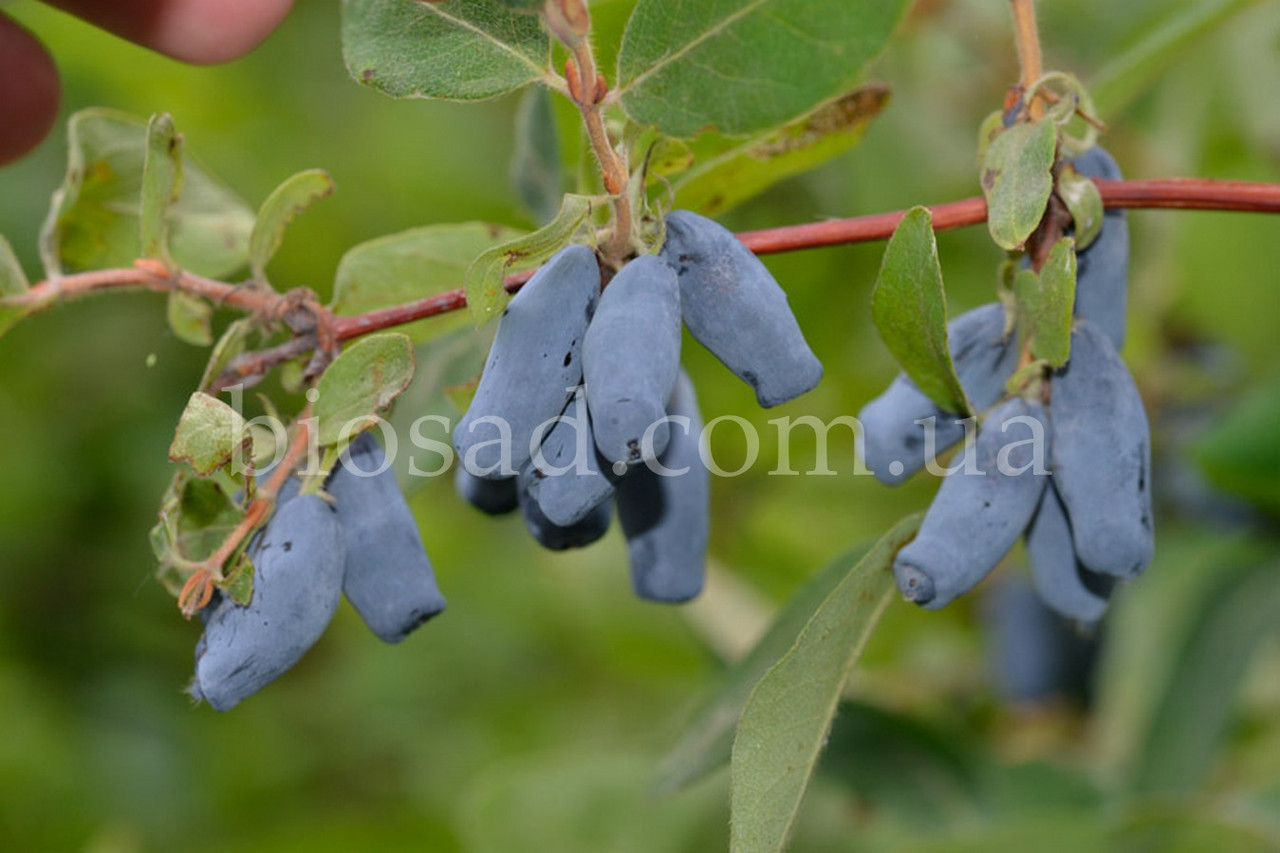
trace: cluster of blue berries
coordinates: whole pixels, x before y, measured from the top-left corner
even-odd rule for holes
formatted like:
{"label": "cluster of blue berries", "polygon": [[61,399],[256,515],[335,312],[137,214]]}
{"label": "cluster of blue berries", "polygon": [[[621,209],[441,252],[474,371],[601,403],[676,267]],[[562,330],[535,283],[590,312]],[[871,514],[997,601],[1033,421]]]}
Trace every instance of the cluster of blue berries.
{"label": "cluster of blue berries", "polygon": [[[1020,350],[1001,304],[989,304],[957,317],[948,328],[956,372],[973,406],[985,414],[972,448],[971,466],[955,466],[942,483],[915,539],[898,553],[893,570],[905,597],[929,609],[943,606],[982,581],[1024,533],[1034,586],[1048,606],[1071,619],[1093,624],[1103,615],[1116,580],[1136,578],[1151,560],[1154,545],[1150,482],[1150,435],[1142,400],[1118,351],[1123,343],[1127,295],[1128,231],[1123,211],[1108,211],[1098,238],[1079,252],[1070,361],[1025,396],[1006,396],[1006,383],[1018,365]],[[967,427],[959,415],[940,409],[903,374],[861,412],[867,463],[884,483],[897,484],[923,466],[931,456],[963,440]],[[1095,148],[1075,159],[1073,168],[1089,177],[1120,179],[1119,168],[1105,151]]]}
{"label": "cluster of blue berries", "polygon": [[473,505],[493,515],[520,509],[528,530],[541,545],[554,550],[585,546],[598,540],[609,528],[614,508],[627,541],[633,589],[642,599],[676,603],[696,596],[703,588],[709,525],[709,474],[700,449],[702,423],[693,386],[680,369],[682,326],[754,389],[761,406],[774,406],[809,391],[821,378],[822,368],[805,341],[781,288],[761,262],[731,233],[713,221],[684,210],[669,214],[661,253],[630,260],[604,288],[594,252],[572,245],[555,255],[511,301],[503,316],[473,401],[454,433],[457,490]]}

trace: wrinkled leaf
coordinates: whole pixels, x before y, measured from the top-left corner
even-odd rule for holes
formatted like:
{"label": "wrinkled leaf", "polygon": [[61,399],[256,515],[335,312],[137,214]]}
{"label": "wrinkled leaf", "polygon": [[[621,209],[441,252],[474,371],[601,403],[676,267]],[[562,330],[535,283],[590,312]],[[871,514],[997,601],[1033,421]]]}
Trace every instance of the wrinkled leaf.
{"label": "wrinkled leaf", "polygon": [[561,154],[550,92],[543,87],[533,87],[523,95],[517,109],[515,124],[515,141],[511,167],[512,182],[522,202],[540,224],[554,218],[562,196]]}
{"label": "wrinkled leaf", "polygon": [[[715,137],[697,142],[698,158],[693,167],[672,183],[676,192],[675,208],[693,210],[708,216],[716,215],[762,192],[783,179],[809,170],[846,151],[858,142],[871,122],[889,102],[888,86],[875,84],[859,88],[797,121],[763,136],[744,142]],[[708,142],[720,150],[708,150]]]}
{"label": "wrinkled leaf", "polygon": [[963,388],[955,372],[948,343],[946,301],[930,210],[917,206],[907,213],[895,231],[886,248],[878,278],[872,293],[872,316],[880,335],[905,372],[926,395],[946,411],[966,415],[971,411]]}
{"label": "wrinkled leaf", "polygon": [[699,709],[678,743],[668,751],[658,769],[653,789],[658,793],[671,793],[694,783],[730,761],[734,730],[751,691],[764,674],[787,652],[815,611],[850,570],[869,550],[867,546],[859,546],[839,556],[813,577],[779,610],[767,631],[746,656],[722,673],[708,699]]}
{"label": "wrinkled leaf", "polygon": [[414,355],[410,339],[400,332],[369,336],[347,347],[323,374],[317,386],[319,393],[314,409],[319,445],[324,446],[334,445],[375,424],[377,414],[386,409],[409,384],[414,373]]}
{"label": "wrinkled leaf", "polygon": [[731,780],[731,848],[737,853],[772,853],[783,849],[799,808],[811,774],[824,745],[841,693],[880,617],[897,591],[890,566],[897,551],[916,534],[921,516],[906,517],[886,533],[825,599],[784,657],[756,685],[743,712],[733,746]]}
{"label": "wrinkled leaf", "polygon": [[498,96],[541,78],[549,65],[550,41],[536,16],[521,13],[493,0],[453,0],[431,3],[408,0],[344,0],[342,8],[342,39],[345,64],[352,79],[395,97],[441,98],[455,100],[477,100]]}
{"label": "wrinkled leaf", "polygon": [[1190,793],[1200,790],[1212,769],[1246,670],[1263,641],[1274,635],[1280,610],[1280,564],[1271,559],[1241,568],[1229,565],[1219,567],[1218,582],[1202,597],[1194,620],[1184,635],[1161,700],[1155,703],[1131,784],[1140,793]]}
{"label": "wrinkled leaf", "polygon": [[469,266],[465,279],[465,290],[469,312],[476,326],[481,326],[501,315],[509,298],[503,284],[505,276],[518,266],[528,267],[547,259],[569,243],[571,238],[590,213],[591,203],[587,197],[566,193],[555,219],[537,231],[485,251]]}
{"label": "wrinkled leaf", "polygon": [[[91,109],[78,112],[68,122],[68,170],[62,187],[54,193],[51,209],[41,232],[41,257],[50,278],[68,272],[130,265],[139,255],[141,192],[147,137],[146,124],[137,118],[111,110]],[[184,153],[181,196],[168,210],[169,250],[176,265],[207,276],[222,277],[243,265],[247,257],[248,238],[253,225],[253,214],[245,205]]]}
{"label": "wrinkled leaf", "polygon": [[1257,4],[1258,0],[1201,0],[1195,3],[1152,6],[1164,16],[1135,29],[1142,37],[1131,46],[1115,54],[1097,74],[1091,88],[1097,108],[1105,115],[1116,114],[1163,75],[1170,66],[1184,58],[1190,47],[1212,33],[1238,12]]}
{"label": "wrinkled leaf", "polygon": [[202,299],[183,291],[174,290],[169,293],[167,308],[167,318],[170,328],[179,339],[187,343],[198,346],[208,346],[213,343],[211,323],[213,312],[212,306]]}
{"label": "wrinkled leaf", "polygon": [[1057,191],[1072,217],[1077,251],[1081,251],[1094,241],[1101,231],[1104,218],[1104,207],[1099,190],[1092,180],[1076,171],[1071,165],[1067,164],[1063,168],[1058,180]]}
{"label": "wrinkled leaf", "polygon": [[627,25],[619,59],[620,96],[625,112],[639,124],[655,125],[668,135],[689,138],[710,127],[730,136],[747,135],[783,125],[853,87],[866,64],[882,50],[909,4],[903,0],[846,0],[837,4],[819,0],[639,0]]}
{"label": "wrinkled leaf", "polygon": [[231,461],[236,451],[248,445],[250,437],[245,428],[245,420],[241,414],[223,401],[202,392],[196,392],[191,396],[180,420],[168,454],[172,462],[187,462],[199,475],[207,475]]}
{"label": "wrinkled leaf", "polygon": [[182,180],[182,137],[177,134],[171,115],[163,113],[152,117],[147,127],[146,148],[143,171],[139,231],[142,256],[168,261],[168,211],[179,196]]}
{"label": "wrinkled leaf", "polygon": [[322,170],[314,169],[297,173],[288,178],[273,191],[260,208],[250,237],[249,258],[253,277],[259,281],[266,282],[265,267],[282,243],[285,231],[297,216],[313,203],[331,194],[336,187],[330,175]]}
{"label": "wrinkled leaf", "polygon": [[161,502],[158,525],[151,531],[151,543],[159,564],[156,576],[171,594],[177,596],[188,575],[183,563],[205,560],[213,554],[243,517],[243,513],[231,500],[216,479],[196,477],[188,468],[176,473]]}
{"label": "wrinkled leaf", "polygon": [[[360,244],[347,251],[340,262],[336,276],[332,309],[339,314],[352,315],[382,309],[428,297],[461,287],[472,262],[485,251],[524,236],[527,232],[496,225],[473,223],[428,226],[382,237]],[[466,322],[461,311],[452,316],[442,315],[400,329],[417,342],[423,342],[457,328]]]}
{"label": "wrinkled leaf", "polygon": [[1046,118],[1035,122],[1014,124],[994,139],[988,147],[982,164],[981,181],[988,207],[988,227],[995,243],[1006,250],[1020,250],[1041,221],[1053,188],[1052,168],[1056,152],[1057,126]]}
{"label": "wrinkled leaf", "polygon": [[1064,237],[1056,242],[1039,274],[1028,268],[1020,269],[1014,281],[1014,290],[1018,303],[1018,315],[1025,326],[1031,342],[1034,355],[1056,368],[1065,365],[1069,357],[1076,279],[1076,258],[1073,239]]}

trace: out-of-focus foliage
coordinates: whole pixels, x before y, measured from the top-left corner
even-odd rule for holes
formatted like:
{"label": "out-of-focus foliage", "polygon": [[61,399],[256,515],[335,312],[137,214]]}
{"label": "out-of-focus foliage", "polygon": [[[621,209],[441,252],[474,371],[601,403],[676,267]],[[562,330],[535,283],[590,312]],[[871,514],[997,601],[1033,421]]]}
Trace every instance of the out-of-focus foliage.
{"label": "out-of-focus foliage", "polygon": [[[461,504],[446,477],[422,484],[412,500],[451,610],[398,647],[383,647],[345,604],[329,632],[295,670],[227,716],[191,706],[183,694],[198,626],[183,622],[153,573],[147,534],[171,472],[165,452],[206,357],[168,332],[163,300],[144,294],[83,302],[19,324],[0,346],[0,849],[316,851],[361,849],[706,851],[727,846],[728,782],[723,772],[664,800],[645,796],[657,764],[726,654],[749,643],[770,611],[827,560],[924,505],[933,485],[924,474],[896,491],[854,475],[847,439],[832,439],[831,465],[844,476],[769,476],[779,458],[771,417],[852,415],[893,376],[893,361],[873,329],[868,301],[884,247],[872,244],[769,258],[827,374],[814,393],[767,413],[692,340],[685,353],[706,416],[742,415],[765,435],[759,462],[740,478],[714,481],[712,554],[721,571],[701,602],[679,610],[633,600],[620,536],[572,556],[540,553],[514,519],[487,520]],[[1000,699],[978,596],[930,614],[895,601],[867,649],[799,817],[795,851],[1024,849],[1052,838],[1080,850],[1107,836],[1160,850],[1206,838],[1220,850],[1268,849],[1280,820],[1280,641],[1263,635],[1228,686],[1213,666],[1179,664],[1190,637],[1209,637],[1229,652],[1246,647],[1204,603],[1229,601],[1221,576],[1243,558],[1275,562],[1274,500],[1255,506],[1212,492],[1187,450],[1242,393],[1271,373],[1280,321],[1272,308],[1280,257],[1276,218],[1232,214],[1135,212],[1129,358],[1152,415],[1159,494],[1157,559],[1144,579],[1122,591],[1101,635],[1100,669],[1087,714],[1070,698],[1029,706]],[[170,111],[190,153],[255,208],[291,173],[323,167],[339,190],[295,222],[269,269],[276,287],[315,286],[326,298],[343,252],[365,240],[426,225],[477,220],[533,229],[507,179],[516,97],[472,105],[392,100],[349,81],[341,58],[337,4],[304,3],[257,53],[223,68],[189,69],[103,35],[29,0],[5,8],[49,41],[66,81],[64,111],[100,105],[141,115]],[[909,207],[977,194],[976,130],[1016,75],[1005,3],[929,0],[918,4],[868,76],[892,84],[893,100],[851,152],[734,210],[725,223],[738,230]],[[1269,90],[1280,74],[1280,4],[1264,1],[1177,52],[1159,78],[1108,121],[1105,143],[1131,178],[1182,175],[1280,181],[1280,102]],[[1047,65],[1090,78],[1188,0],[1042,0]],[[1164,765],[1142,751],[1181,720],[1160,708],[1199,689],[1235,690],[1216,732],[1199,732],[1194,808],[1175,800],[1133,806],[1129,783]],[[0,226],[31,279],[38,279],[37,233],[65,164],[65,136],[55,136],[29,159],[0,172]],[[999,256],[983,228],[938,236],[952,314],[990,300]],[[630,0],[592,3],[607,72]],[[740,433],[723,427],[713,437],[718,461],[732,469],[745,451]],[[813,468],[814,438],[797,428],[789,446],[793,470]],[[579,141],[561,125],[563,162],[578,173]],[[428,398],[446,415],[443,397],[409,389],[400,408]]]}

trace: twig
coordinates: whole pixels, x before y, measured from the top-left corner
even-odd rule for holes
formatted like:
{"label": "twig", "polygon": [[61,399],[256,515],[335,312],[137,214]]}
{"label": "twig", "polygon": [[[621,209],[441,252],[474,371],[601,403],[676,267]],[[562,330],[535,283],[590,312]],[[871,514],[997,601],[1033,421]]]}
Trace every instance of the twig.
{"label": "twig", "polygon": [[[1011,0],[1011,5],[1015,30],[1015,38],[1020,71],[1020,79],[1019,84],[1022,91],[1029,91],[1035,82],[1043,75],[1041,50],[1033,0]],[[1027,105],[1032,118],[1037,118],[1042,110],[1037,102]]]}
{"label": "twig", "polygon": [[549,28],[572,53],[572,57],[566,62],[565,79],[569,96],[578,107],[594,154],[601,169],[605,190],[609,193],[614,211],[612,235],[604,251],[604,260],[615,269],[619,269],[629,251],[633,221],[630,198],[627,189],[629,170],[627,164],[611,144],[600,107],[608,93],[607,83],[597,68],[590,40],[590,18],[584,0],[548,0],[543,12]]}
{"label": "twig", "polygon": [[[1095,180],[1106,208],[1208,210],[1280,214],[1280,184],[1198,179],[1161,179],[1136,181]],[[184,273],[176,277],[158,277],[147,264],[131,267],[79,273],[40,283],[25,294],[3,300],[7,304],[43,309],[58,300],[100,291],[136,287],[162,292],[177,287],[209,298],[233,308],[271,313],[283,298],[280,294],[218,282]],[[890,236],[907,211],[884,213],[741,233],[738,238],[757,255],[884,240]],[[338,343],[460,309],[466,305],[464,292],[459,288],[400,305],[351,316],[332,316],[332,333]],[[235,362],[235,371],[245,376],[260,375],[277,364],[304,355],[315,340],[302,336],[272,349],[247,354]],[[976,197],[930,207],[936,232],[980,224],[986,220],[986,200]],[[517,291],[533,274],[527,271],[507,277],[504,283],[509,292]]]}

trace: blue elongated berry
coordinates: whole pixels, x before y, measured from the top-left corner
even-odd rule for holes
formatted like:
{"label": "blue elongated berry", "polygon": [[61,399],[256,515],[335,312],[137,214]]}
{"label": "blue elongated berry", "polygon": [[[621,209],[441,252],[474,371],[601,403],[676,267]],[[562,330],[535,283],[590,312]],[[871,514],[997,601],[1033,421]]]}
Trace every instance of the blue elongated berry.
{"label": "blue elongated berry", "polygon": [[546,549],[557,551],[588,546],[598,540],[608,531],[612,515],[612,500],[606,500],[593,508],[574,524],[563,526],[557,525],[548,519],[530,493],[529,488],[534,475],[531,463],[519,475],[519,504],[526,527],[535,540]]}
{"label": "blue elongated berry", "polygon": [[474,507],[490,515],[503,515],[515,510],[518,505],[516,477],[497,479],[490,479],[476,476],[468,472],[463,464],[458,464],[455,469],[454,478],[455,491]]}
{"label": "blue elongated berry", "polygon": [[1154,552],[1154,539],[1150,484],[1150,440],[1148,424],[1140,395],[1129,372],[1106,334],[1086,320],[1078,320],[1072,336],[1071,360],[1051,377],[1051,412],[1055,437],[1051,461],[1055,484],[1069,518],[1078,559],[1088,570],[1121,578],[1134,578],[1146,568]]}
{"label": "blue elongated berry", "polygon": [[[881,395],[868,403],[859,414],[865,445],[865,463],[881,482],[890,485],[901,483],[925,465],[929,452],[941,453],[965,437],[964,421],[937,406],[904,374],[900,374]],[[1017,366],[1019,352],[1015,340],[1005,334],[1005,314],[1002,304],[991,303],[957,316],[948,326],[951,355],[959,378],[972,404],[979,412],[989,408],[1003,395],[1005,383]],[[926,430],[933,430],[933,447],[928,444]],[[917,423],[932,418],[932,425]]]}
{"label": "blue elongated berry", "polygon": [[1016,397],[996,407],[978,433],[973,447],[975,474],[956,469],[943,480],[914,540],[898,552],[894,565],[895,576],[905,597],[931,610],[942,607],[980,582],[1010,549],[1029,522],[1049,479],[1045,467],[1051,442],[1042,404]]}
{"label": "blue elongated berry", "polygon": [[[1095,240],[1077,254],[1077,279],[1074,311],[1077,316],[1088,320],[1106,334],[1118,352],[1122,348],[1125,338],[1128,283],[1129,239],[1127,218],[1124,209],[1112,209],[1105,212],[1101,231]],[[1123,177],[1118,166],[1108,153],[1100,147],[1095,147],[1073,160],[1075,170],[1087,177],[1118,181]]]}
{"label": "blue elongated berry", "polygon": [[580,521],[614,494],[613,473],[607,465],[602,467],[596,447],[586,405],[585,394],[580,388],[531,461],[529,493],[548,520],[559,527],[569,527]]}
{"label": "blue elongated berry", "polygon": [[772,407],[797,397],[815,387],[823,375],[822,365],[810,349],[788,303],[785,293],[762,262],[727,229],[713,221],[688,211],[673,211],[666,219],[666,239],[661,255],[679,275],[683,319],[691,334],[735,374],[754,389],[760,406]]}
{"label": "blue elongated berry", "polygon": [[454,433],[453,442],[460,459],[473,475],[498,479],[515,476],[531,456],[530,438],[538,425],[558,415],[582,378],[582,344],[600,293],[599,269],[593,252],[582,246],[570,246],[560,251],[513,297],[502,317],[473,401]]}
{"label": "blue elongated berry", "polygon": [[368,431],[355,439],[327,482],[326,491],[333,498],[345,545],[346,565],[343,592],[372,631],[385,642],[396,643],[446,607],[414,519],[381,447]]}
{"label": "blue elongated berry", "polygon": [[688,419],[688,423],[672,422],[671,440],[655,466],[638,465],[617,484],[616,500],[620,524],[627,541],[633,587],[638,597],[661,602],[683,602],[701,593],[705,578],[705,558],[709,535],[709,473],[699,455],[699,440],[703,426],[692,384],[682,372],[667,409],[670,417]]}
{"label": "blue elongated berry", "polygon": [[678,373],[681,346],[680,297],[675,272],[656,256],[642,256],[628,263],[609,284],[601,298],[583,345],[583,366],[588,407],[597,448],[608,462],[634,465],[647,455],[652,458],[664,451],[669,437],[667,424],[661,422]]}
{"label": "blue elongated berry", "polygon": [[324,632],[340,601],[346,555],[340,525],[333,510],[318,496],[299,496],[280,506],[273,518],[253,541],[248,552],[255,568],[253,596],[246,607],[221,594],[206,610],[207,616],[191,692],[221,712],[229,709],[291,668]]}
{"label": "blue elongated berry", "polygon": [[1051,484],[1045,491],[1040,504],[1026,531],[1025,540],[1032,580],[1036,591],[1045,604],[1063,616],[1087,624],[1097,623],[1105,612],[1115,579],[1093,573],[1078,562],[1070,523],[1055,486]]}

